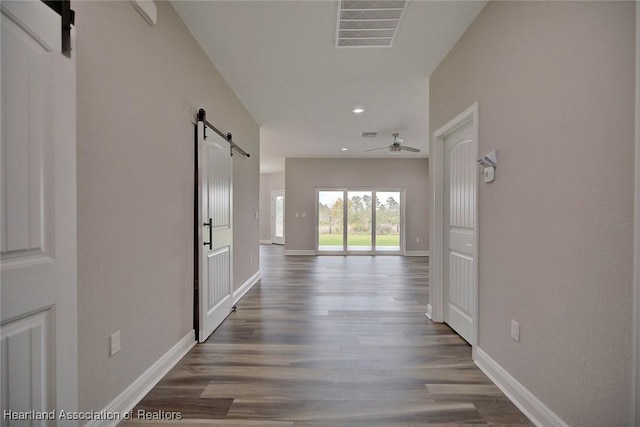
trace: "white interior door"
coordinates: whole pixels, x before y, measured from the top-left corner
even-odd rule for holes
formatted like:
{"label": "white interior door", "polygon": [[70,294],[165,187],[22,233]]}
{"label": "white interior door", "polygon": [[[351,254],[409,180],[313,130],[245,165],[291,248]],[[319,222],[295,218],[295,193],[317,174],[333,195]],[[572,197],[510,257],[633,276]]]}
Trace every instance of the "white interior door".
{"label": "white interior door", "polygon": [[205,341],[209,336],[231,312],[233,307],[232,282],[233,253],[232,248],[233,239],[232,216],[232,160],[229,143],[210,130],[205,140],[204,126],[203,122],[198,122],[198,168],[200,192],[199,239],[200,256],[199,293],[199,342]]}
{"label": "white interior door", "polygon": [[2,1],[1,5],[1,181],[1,322],[0,326],[1,344],[1,397],[2,425],[50,425],[46,422],[7,421],[4,411],[50,411],[55,409],[69,411],[77,410],[77,295],[76,218],[76,72],[75,51],[70,58],[61,54],[61,17],[42,2],[14,2]]}
{"label": "white interior door", "polygon": [[471,344],[475,344],[474,339],[475,305],[475,271],[474,246],[476,195],[476,157],[477,149],[471,121],[470,123],[453,132],[444,139],[444,261],[443,277],[444,281],[444,320],[461,336]]}
{"label": "white interior door", "polygon": [[271,241],[275,244],[285,244],[285,195],[284,190],[271,191]]}

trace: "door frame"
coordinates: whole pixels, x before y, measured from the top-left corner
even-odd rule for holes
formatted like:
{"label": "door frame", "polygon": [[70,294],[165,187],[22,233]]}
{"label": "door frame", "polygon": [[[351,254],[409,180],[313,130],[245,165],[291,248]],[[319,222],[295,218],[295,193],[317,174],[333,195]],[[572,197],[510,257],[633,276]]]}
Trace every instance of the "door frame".
{"label": "door frame", "polygon": [[[314,241],[314,250],[316,255],[376,255],[405,256],[405,237],[406,233],[405,220],[405,211],[406,187],[353,186],[355,187],[315,187],[315,194]],[[377,251],[375,245],[376,208],[372,205],[372,250],[368,251],[348,251],[347,240],[348,236],[347,232],[348,212],[346,208],[343,208],[343,224],[345,225],[343,231],[343,251],[320,251],[318,238],[319,234],[319,202],[318,197],[320,191],[343,191],[343,200],[346,200],[348,192],[353,191],[370,191],[371,193],[386,192],[396,192],[400,193],[400,247],[399,251]]]}
{"label": "door frame", "polygon": [[[272,244],[279,244],[284,245],[286,241],[286,233],[285,229],[286,215],[285,211],[286,203],[285,190],[284,189],[280,190],[272,190],[270,195],[271,199],[270,206],[270,239]],[[283,230],[282,243],[278,242],[275,242],[275,199],[278,195],[282,195],[283,199]]]}
{"label": "door frame", "polygon": [[[475,102],[443,126],[434,132],[430,158],[430,180],[433,184],[431,195],[430,212],[431,223],[430,228],[430,298],[426,314],[433,322],[444,322],[444,256],[445,252],[444,241],[444,139],[463,126],[472,123],[471,127],[476,141],[476,158],[478,158],[479,144],[479,103]],[[472,342],[472,348],[474,357],[478,339],[479,311],[478,277],[479,255],[478,245],[479,227],[478,217],[479,184],[480,180],[476,178],[475,220],[473,256],[474,256],[474,267],[473,290],[475,295],[474,302],[474,322]]]}

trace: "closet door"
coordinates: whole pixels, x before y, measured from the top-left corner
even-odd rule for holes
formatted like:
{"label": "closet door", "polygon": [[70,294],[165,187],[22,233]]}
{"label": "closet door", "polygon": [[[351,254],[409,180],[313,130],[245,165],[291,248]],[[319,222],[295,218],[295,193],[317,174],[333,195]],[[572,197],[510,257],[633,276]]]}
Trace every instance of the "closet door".
{"label": "closet door", "polygon": [[233,307],[232,287],[233,245],[232,210],[232,159],[228,142],[211,131],[205,140],[204,123],[198,121],[198,167],[199,193],[199,249],[200,253],[199,294],[199,342],[205,341],[230,313]]}
{"label": "closet door", "polygon": [[444,243],[444,320],[463,338],[473,345],[476,298],[474,285],[475,277],[474,240],[475,226],[476,186],[477,167],[475,157],[477,150],[471,122],[444,139]]}

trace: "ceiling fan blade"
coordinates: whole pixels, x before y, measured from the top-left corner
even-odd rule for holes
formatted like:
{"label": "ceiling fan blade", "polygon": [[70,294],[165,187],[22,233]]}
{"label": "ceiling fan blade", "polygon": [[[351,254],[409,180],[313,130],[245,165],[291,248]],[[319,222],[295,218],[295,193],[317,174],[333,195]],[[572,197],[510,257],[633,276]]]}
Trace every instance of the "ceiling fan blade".
{"label": "ceiling fan blade", "polygon": [[422,150],[412,147],[404,146],[400,146],[400,149],[403,150],[413,152],[419,152]]}
{"label": "ceiling fan blade", "polygon": [[389,147],[387,146],[383,147],[377,148],[365,150],[365,152],[375,151],[385,149],[387,149],[388,151]]}

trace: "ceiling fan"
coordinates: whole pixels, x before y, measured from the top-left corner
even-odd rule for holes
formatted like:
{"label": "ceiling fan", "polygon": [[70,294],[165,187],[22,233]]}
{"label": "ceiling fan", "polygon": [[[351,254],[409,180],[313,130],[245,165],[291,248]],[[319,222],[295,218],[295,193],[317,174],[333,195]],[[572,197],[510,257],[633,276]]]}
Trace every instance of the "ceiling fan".
{"label": "ceiling fan", "polygon": [[393,143],[388,146],[365,150],[367,152],[385,149],[388,149],[391,154],[397,154],[402,151],[419,152],[422,150],[416,148],[407,146],[401,145],[404,141],[403,139],[399,137],[399,133],[396,132],[391,135],[394,137]]}

